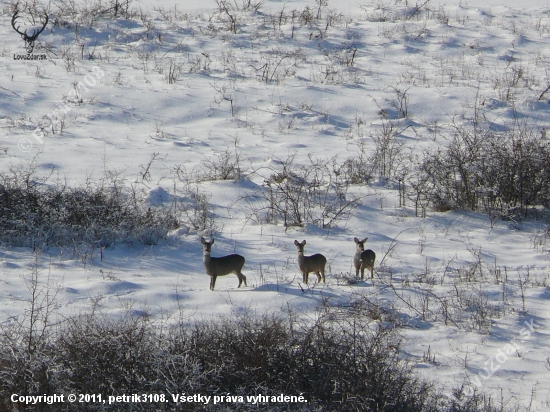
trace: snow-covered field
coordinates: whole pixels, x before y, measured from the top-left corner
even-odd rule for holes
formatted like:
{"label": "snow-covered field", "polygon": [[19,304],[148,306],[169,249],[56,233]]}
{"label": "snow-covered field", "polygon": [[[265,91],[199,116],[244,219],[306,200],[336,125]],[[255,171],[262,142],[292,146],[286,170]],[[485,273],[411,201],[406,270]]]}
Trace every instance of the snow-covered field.
{"label": "snow-covered field", "polygon": [[[298,228],[264,220],[265,182],[286,165],[339,164],[375,152],[375,139],[389,126],[395,127],[401,157],[391,166],[397,168],[429,149],[445,146],[453,128],[479,118],[503,129],[518,119],[538,130],[549,126],[550,44],[550,11],[547,2],[477,1],[265,1],[257,7],[221,9],[224,2],[168,1],[131,1],[127,17],[86,19],[85,2],[76,1],[77,14],[60,14],[61,2],[49,2],[50,23],[38,38],[34,53],[48,55],[45,61],[14,60],[14,55],[25,54],[24,42],[12,28],[10,2],[0,2],[0,170],[35,163],[38,172],[77,186],[113,173],[146,193],[144,200],[152,206],[169,205],[174,196],[202,193],[212,211],[204,230],[197,230],[183,218],[181,227],[153,246],[119,244],[95,251],[52,247],[35,254],[30,248],[0,247],[0,322],[8,325],[22,315],[29,299],[28,278],[37,266],[40,282],[57,290],[56,311],[61,315],[74,315],[96,304],[114,315],[129,310],[159,318],[182,315],[195,319],[250,310],[260,313],[292,309],[305,316],[313,316],[320,304],[345,306],[364,297],[391,311],[405,339],[403,356],[424,376],[450,387],[464,385],[493,393],[496,401],[517,403],[525,410],[550,410],[549,368],[550,286],[549,258],[545,220],[493,221],[483,212],[426,210],[426,217],[418,217],[411,199],[401,206],[397,182],[374,173],[369,182],[349,185],[347,195],[358,202],[330,229],[308,222]],[[244,271],[248,285],[238,289],[236,275],[218,278],[215,291],[210,291],[202,260],[201,236],[214,236],[213,257],[236,253],[246,256]],[[306,254],[323,253],[328,260],[326,284],[318,284],[312,274],[308,285],[303,285],[293,241],[307,239]],[[367,246],[377,254],[374,280],[353,281],[354,237],[368,238]],[[223,166],[231,166],[227,181],[220,178]],[[238,0],[233,5],[256,4]]]}

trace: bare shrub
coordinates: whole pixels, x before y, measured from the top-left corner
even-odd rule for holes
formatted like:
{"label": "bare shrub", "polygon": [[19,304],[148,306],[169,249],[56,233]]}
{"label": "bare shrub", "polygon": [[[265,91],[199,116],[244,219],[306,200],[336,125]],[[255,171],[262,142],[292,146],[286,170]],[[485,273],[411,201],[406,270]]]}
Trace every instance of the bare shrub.
{"label": "bare shrub", "polygon": [[201,163],[202,175],[202,180],[237,180],[241,177],[240,162],[240,157],[238,152],[232,152],[228,149],[223,151],[214,153],[214,155],[208,158],[204,158]]}
{"label": "bare shrub", "polygon": [[302,227],[308,222],[322,228],[329,228],[335,226],[340,221],[346,218],[361,198],[348,195],[349,183],[329,168],[330,164],[321,159],[317,160],[310,158],[308,165],[296,165],[292,155],[286,159],[280,161],[280,167],[271,169],[271,174],[264,179],[264,189],[259,194],[264,203],[255,213],[262,211],[265,222],[278,224],[281,220],[285,227],[297,226]]}
{"label": "bare shrub", "polygon": [[371,156],[372,164],[376,166],[380,178],[388,180],[392,179],[397,181],[399,178],[398,173],[399,167],[404,161],[404,153],[405,145],[403,141],[399,139],[399,135],[408,127],[403,127],[398,123],[386,118],[381,114],[381,127],[370,133],[370,136],[374,142],[375,148]]}
{"label": "bare shrub", "polygon": [[168,64],[164,72],[164,77],[168,84],[175,84],[178,80],[180,76],[183,71],[183,63],[179,62],[174,59],[169,59]]}
{"label": "bare shrub", "polygon": [[209,201],[210,197],[209,195],[201,191],[198,184],[188,185],[184,191],[184,199],[181,205],[182,212],[185,217],[185,221],[193,229],[199,231],[209,230],[212,231],[216,226]]}
{"label": "bare shrub", "polygon": [[233,33],[237,33],[240,15],[245,12],[258,12],[263,4],[263,1],[247,0],[215,0],[218,7],[218,15],[228,23],[227,29]]}
{"label": "bare shrub", "polygon": [[341,44],[341,46],[328,49],[324,48],[321,43],[318,46],[321,51],[329,61],[336,63],[342,66],[350,67],[354,66],[356,56],[358,50],[355,44],[347,42]]}
{"label": "bare shrub", "polygon": [[184,165],[179,165],[174,168],[173,172],[175,181],[177,180],[184,185],[179,188],[174,182],[175,192],[178,197],[175,207],[183,217],[183,221],[194,230],[201,231],[207,230],[211,231],[216,228],[216,224],[209,201],[210,195],[201,191],[200,182],[206,179],[204,174],[195,170],[189,173]]}
{"label": "bare shrub", "polygon": [[8,397],[7,393],[51,394],[56,393],[56,378],[52,375],[58,363],[58,355],[50,349],[58,319],[55,310],[59,303],[57,297],[60,287],[51,283],[49,277],[43,278],[39,265],[39,253],[35,253],[29,275],[24,277],[26,288],[28,293],[21,298],[25,303],[25,309],[20,315],[13,317],[12,322],[0,324],[0,345],[3,349],[0,353],[0,407]]}
{"label": "bare shrub", "polygon": [[448,22],[448,15],[441,6],[436,10],[431,7],[431,0],[421,0],[413,2],[388,2],[381,0],[371,1],[371,4],[361,6],[362,10],[366,13],[367,20],[379,22],[392,22],[414,20],[431,19],[436,18],[443,22]]}
{"label": "bare shrub", "polygon": [[[47,349],[36,359],[37,365],[48,365],[49,388],[6,385],[5,372],[12,364],[7,354],[26,350],[16,342],[0,347],[0,401],[3,406],[8,404],[11,393],[24,393],[28,395],[62,393],[101,393],[104,397],[135,393],[194,394],[229,394],[243,397],[259,395],[301,394],[307,401],[308,410],[329,407],[344,411],[366,410],[383,406],[386,411],[427,411],[439,406],[445,411],[445,401],[433,385],[418,378],[404,360],[399,357],[401,337],[392,329],[371,326],[370,322],[361,322],[362,315],[345,313],[325,308],[313,324],[298,322],[271,315],[254,317],[247,313],[218,320],[200,321],[190,326],[181,321],[172,326],[152,322],[146,317],[127,314],[118,319],[110,318],[96,309],[89,313],[71,318],[48,339]],[[161,402],[123,403],[101,406],[105,410],[134,410],[145,411],[172,410],[171,399]],[[213,410],[219,406],[188,403],[188,410]],[[57,406],[41,403],[33,407],[43,411],[55,411]],[[257,410],[258,406],[245,401],[238,406],[240,410]],[[89,406],[77,402],[71,407],[77,411],[89,410]],[[262,410],[280,410],[281,406],[290,407],[280,404],[262,406]],[[31,371],[26,367],[20,376],[26,382]],[[0,340],[5,344],[6,334],[1,333]]]}
{"label": "bare shrub", "polygon": [[[292,312],[286,317],[278,315],[254,315],[248,311],[241,314],[189,323],[187,319],[175,319],[169,323],[155,321],[142,312],[130,307],[117,318],[103,313],[97,303],[86,313],[66,318],[63,323],[44,323],[46,312],[36,312],[39,329],[33,328],[32,317],[23,317],[17,327],[3,325],[0,329],[0,407],[10,409],[11,394],[46,395],[69,393],[100,394],[104,397],[134,394],[164,394],[165,398],[155,402],[122,402],[100,405],[104,411],[173,411],[172,394],[230,395],[243,397],[238,410],[259,410],[274,411],[283,408],[296,408],[297,404],[277,403],[251,403],[246,396],[302,395],[307,401],[302,410],[329,410],[350,411],[380,409],[391,412],[460,411],[460,404],[468,404],[468,411],[492,411],[477,392],[474,399],[455,389],[448,399],[433,384],[419,378],[401,355],[402,338],[395,328],[382,326],[398,321],[393,309],[384,308],[360,295],[346,307],[333,307],[324,302],[315,317],[301,320]],[[45,296],[42,290],[30,288],[31,296],[29,308],[39,308]],[[186,410],[219,410],[219,405],[186,402]],[[39,402],[32,409],[47,412],[60,410],[58,405]],[[90,403],[74,402],[70,410],[88,411]],[[29,330],[40,330],[40,340],[29,340]],[[48,299],[45,308],[56,308]]]}
{"label": "bare shrub", "polygon": [[257,77],[260,81],[268,83],[273,81],[279,84],[287,77],[292,77],[295,73],[294,68],[300,64],[306,58],[300,48],[290,50],[286,50],[280,47],[268,51],[261,54],[260,67],[253,67]]}
{"label": "bare shrub", "polygon": [[395,99],[391,102],[391,106],[396,109],[398,113],[401,118],[408,118],[410,114],[408,104],[409,106],[409,97],[407,94],[409,88],[404,90],[396,87],[391,87],[395,94]]}
{"label": "bare shrub", "polygon": [[[59,379],[65,391],[76,391],[79,387],[97,393],[117,395],[139,391],[146,393],[166,393],[166,401],[171,393],[190,392],[204,386],[207,375],[201,369],[198,359],[190,355],[189,343],[182,345],[176,333],[162,334],[159,328],[150,323],[147,317],[126,315],[117,320],[100,313],[90,313],[70,319],[64,327],[64,333],[59,336],[55,344],[56,348],[63,354],[65,364],[71,366],[60,369]],[[115,410],[158,410],[160,403],[152,403],[147,408],[134,405],[117,405]],[[85,411],[89,406],[82,405],[80,410]]]}
{"label": "bare shrub", "polygon": [[427,196],[436,209],[441,211],[455,209],[483,210],[502,218],[514,220],[527,217],[533,206],[550,204],[550,171],[548,160],[550,152],[543,134],[524,123],[516,122],[501,133],[493,132],[488,124],[483,130],[479,125],[470,127],[457,125],[447,147],[442,149],[426,152],[416,174],[421,184],[416,186],[422,190],[422,196]]}
{"label": "bare shrub", "polygon": [[144,204],[140,193],[133,188],[128,188],[117,174],[106,175],[104,179],[98,182],[89,180],[80,187],[71,187],[62,181],[51,181],[51,172],[42,176],[38,174],[34,162],[28,169],[14,167],[8,172],[0,174],[0,196],[2,203],[0,210],[0,240],[6,244],[38,248],[48,246],[73,246],[77,244],[84,244],[96,247],[104,247],[119,242],[140,242],[146,244],[155,244],[167,234],[168,230],[178,227],[178,218],[169,208],[158,207],[149,207]]}
{"label": "bare shrub", "polygon": [[358,155],[350,157],[341,164],[337,163],[335,158],[333,159],[332,168],[335,175],[341,178],[346,182],[350,184],[366,184],[368,185],[375,175],[375,171],[377,167],[376,154],[370,151],[365,139],[360,139],[357,146]]}
{"label": "bare shrub", "polygon": [[447,308],[447,314],[454,323],[468,330],[476,330],[482,333],[489,333],[489,329],[492,324],[492,319],[503,316],[503,310],[502,305],[498,302],[491,302],[489,299],[489,293],[485,291],[482,283],[477,283],[464,286],[455,285],[455,289],[454,293],[450,295],[451,301]]}

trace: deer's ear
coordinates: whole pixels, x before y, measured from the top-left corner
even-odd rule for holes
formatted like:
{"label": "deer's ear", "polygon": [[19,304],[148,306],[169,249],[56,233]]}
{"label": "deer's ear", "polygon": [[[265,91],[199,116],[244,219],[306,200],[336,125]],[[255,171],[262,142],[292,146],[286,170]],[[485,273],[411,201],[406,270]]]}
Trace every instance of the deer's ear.
{"label": "deer's ear", "polygon": [[358,244],[359,243],[360,243],[357,237],[354,237],[354,242]]}
{"label": "deer's ear", "polygon": [[306,245],[306,240],[303,240],[302,243],[302,245]]}
{"label": "deer's ear", "polygon": [[361,243],[363,243],[367,242],[368,238],[369,237],[365,238],[364,241],[363,239]]}
{"label": "deer's ear", "polygon": [[215,240],[213,239],[215,238],[211,238],[211,240],[210,244],[213,245]]}
{"label": "deer's ear", "polygon": [[205,237],[201,237],[201,243],[204,244],[206,243],[205,239],[203,238]]}
{"label": "deer's ear", "polygon": [[300,245],[298,241],[296,240],[295,239],[294,243],[297,247],[298,246]]}

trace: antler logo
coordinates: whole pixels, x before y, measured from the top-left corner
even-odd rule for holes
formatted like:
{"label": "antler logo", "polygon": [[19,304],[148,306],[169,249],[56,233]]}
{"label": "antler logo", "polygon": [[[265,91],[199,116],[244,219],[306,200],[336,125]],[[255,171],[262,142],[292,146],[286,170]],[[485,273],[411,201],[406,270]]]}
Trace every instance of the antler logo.
{"label": "antler logo", "polygon": [[[11,24],[15,31],[20,34],[25,42],[25,46],[28,54],[31,54],[34,48],[34,43],[38,36],[45,28],[48,22],[48,15],[44,12],[45,20],[43,23],[41,17],[40,23],[43,26],[40,28],[32,28],[32,34],[30,35],[27,33],[28,29],[26,29],[22,32],[20,29],[20,24],[17,23],[17,19],[19,18],[19,12],[20,11],[16,10],[12,18]],[[32,24],[36,25],[33,15],[32,18]]]}

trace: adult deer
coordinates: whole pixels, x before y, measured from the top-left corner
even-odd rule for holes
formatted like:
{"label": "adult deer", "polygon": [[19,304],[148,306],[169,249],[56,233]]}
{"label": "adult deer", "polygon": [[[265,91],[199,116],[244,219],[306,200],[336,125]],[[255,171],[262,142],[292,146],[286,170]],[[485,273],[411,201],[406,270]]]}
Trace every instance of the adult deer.
{"label": "adult deer", "polygon": [[298,260],[298,265],[300,270],[303,275],[303,281],[306,285],[308,282],[308,275],[312,272],[316,273],[319,283],[321,280],[321,275],[324,284],[325,282],[325,274],[326,258],[321,254],[316,254],[309,256],[304,256],[304,247],[306,244],[306,240],[303,240],[300,244],[296,239],[294,243],[297,248]]}
{"label": "adult deer", "polygon": [[210,286],[210,290],[214,290],[217,276],[224,276],[232,273],[236,274],[239,280],[238,288],[240,288],[243,281],[247,287],[246,278],[241,272],[245,262],[245,258],[242,256],[237,254],[233,254],[222,257],[211,257],[211,248],[214,243],[214,238],[209,242],[201,237],[201,242],[203,246],[203,260],[206,272],[211,278]]}
{"label": "adult deer", "polygon": [[[49,19],[48,14],[44,13],[45,17],[45,21],[43,23],[42,27],[38,29],[34,27],[31,35],[27,34],[27,29],[23,32],[20,31],[20,25],[16,25],[16,20],[20,17],[18,12],[20,11],[16,10],[12,18],[11,23],[14,30],[19,33],[25,42],[27,53],[31,54],[34,48],[34,43],[38,36],[45,28],[47,24]],[[41,23],[42,25],[42,18]]]}
{"label": "adult deer", "polygon": [[356,278],[361,270],[361,279],[364,280],[364,268],[369,269],[371,273],[371,278],[372,280],[374,275],[373,273],[376,255],[375,256],[375,252],[369,249],[364,251],[364,244],[368,239],[367,237],[360,242],[355,236],[354,240],[356,244],[356,252],[353,260],[356,271]]}

